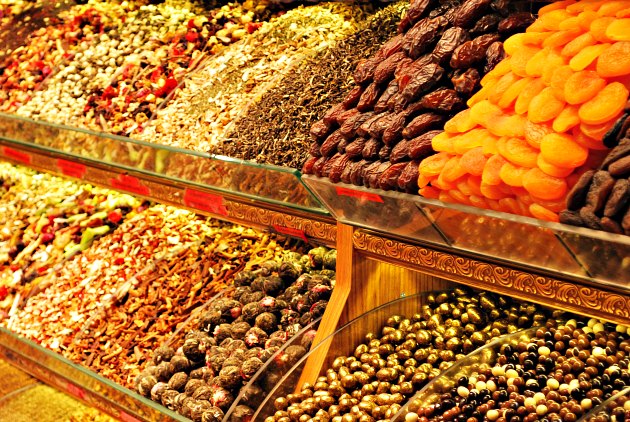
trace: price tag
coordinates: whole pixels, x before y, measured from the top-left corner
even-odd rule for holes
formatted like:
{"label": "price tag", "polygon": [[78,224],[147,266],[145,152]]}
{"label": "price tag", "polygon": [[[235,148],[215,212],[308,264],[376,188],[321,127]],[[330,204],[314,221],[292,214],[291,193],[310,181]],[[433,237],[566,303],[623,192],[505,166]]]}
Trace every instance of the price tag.
{"label": "price tag", "polygon": [[3,153],[6,157],[14,160],[28,165],[31,164],[32,158],[30,154],[22,151],[16,150],[12,148],[4,146],[2,149]]}
{"label": "price tag", "polygon": [[119,415],[119,419],[124,422],[141,422],[140,420],[129,414],[123,411],[120,411]]}
{"label": "price tag", "polygon": [[115,179],[110,179],[109,182],[112,188],[143,196],[150,196],[150,189],[146,186],[142,184],[140,180],[136,177],[123,174],[121,174]]}
{"label": "price tag", "polygon": [[62,159],[57,159],[57,166],[61,173],[67,176],[79,179],[83,179],[86,172],[88,168],[83,164],[77,163],[70,161]]}
{"label": "price tag", "polygon": [[86,395],[85,391],[81,388],[71,383],[67,383],[67,391],[72,395],[80,399],[85,399]]}
{"label": "price tag", "polygon": [[336,187],[336,192],[338,196],[344,196],[353,197],[367,201],[383,203],[383,200],[381,196],[375,193],[365,192],[347,188],[343,187]]}
{"label": "price tag", "polygon": [[184,204],[189,207],[215,214],[226,216],[229,214],[224,204],[224,199],[222,196],[187,188],[184,193]]}
{"label": "price tag", "polygon": [[274,223],[273,227],[276,232],[287,235],[299,238],[305,241],[305,242],[309,242],[304,231],[300,229],[286,227],[275,224]]}

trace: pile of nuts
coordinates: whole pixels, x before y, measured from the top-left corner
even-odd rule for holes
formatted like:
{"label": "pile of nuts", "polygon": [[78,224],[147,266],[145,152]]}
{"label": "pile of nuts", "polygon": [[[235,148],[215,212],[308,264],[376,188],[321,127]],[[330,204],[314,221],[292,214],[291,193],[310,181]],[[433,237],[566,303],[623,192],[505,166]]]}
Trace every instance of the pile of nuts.
{"label": "pile of nuts", "polygon": [[[235,291],[211,303],[208,309],[201,314],[195,328],[187,333],[180,347],[166,345],[156,349],[150,364],[137,379],[138,392],[195,421],[221,421],[233,404],[240,391],[244,396],[231,414],[236,421],[252,415],[268,391],[274,387],[285,372],[289,369],[307,352],[314,337],[314,329],[305,333],[300,340],[284,347],[298,332],[323,314],[335,282],[336,251],[318,247],[303,255],[292,252],[286,254],[283,259],[263,262],[258,269],[241,271],[234,279]],[[265,372],[256,377],[256,381],[241,391],[268,360],[272,360]]]}

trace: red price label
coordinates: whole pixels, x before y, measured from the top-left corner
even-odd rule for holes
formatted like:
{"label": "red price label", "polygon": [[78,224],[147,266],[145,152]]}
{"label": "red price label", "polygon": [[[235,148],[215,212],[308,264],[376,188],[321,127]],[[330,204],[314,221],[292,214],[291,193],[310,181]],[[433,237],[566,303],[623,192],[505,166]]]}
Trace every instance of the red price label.
{"label": "red price label", "polygon": [[184,204],[189,207],[215,214],[226,216],[229,214],[224,204],[224,199],[222,196],[186,188],[184,194]]}
{"label": "red price label", "polygon": [[119,415],[119,419],[124,422],[140,422],[140,420],[129,414],[123,411],[120,411]]}
{"label": "red price label", "polygon": [[87,171],[87,167],[85,165],[62,159],[57,159],[57,167],[64,175],[75,178],[82,179]]}
{"label": "red price label", "polygon": [[6,157],[25,164],[31,164],[32,159],[31,155],[27,153],[22,151],[16,150],[12,148],[4,146],[2,149],[3,153]]}
{"label": "red price label", "polygon": [[309,242],[304,231],[300,229],[286,227],[275,224],[274,223],[273,227],[276,232],[287,235],[299,238],[305,241],[305,242]]}
{"label": "red price label", "polygon": [[143,196],[150,196],[150,189],[146,186],[142,184],[140,180],[136,177],[123,174],[121,174],[115,179],[109,179],[110,186],[116,189]]}
{"label": "red price label", "polygon": [[67,383],[67,391],[72,395],[80,399],[85,399],[86,395],[85,391],[81,388],[71,383]]}
{"label": "red price label", "polygon": [[381,196],[375,193],[365,192],[347,188],[343,187],[336,187],[336,191],[338,196],[344,196],[353,197],[367,201],[383,203],[383,200]]}

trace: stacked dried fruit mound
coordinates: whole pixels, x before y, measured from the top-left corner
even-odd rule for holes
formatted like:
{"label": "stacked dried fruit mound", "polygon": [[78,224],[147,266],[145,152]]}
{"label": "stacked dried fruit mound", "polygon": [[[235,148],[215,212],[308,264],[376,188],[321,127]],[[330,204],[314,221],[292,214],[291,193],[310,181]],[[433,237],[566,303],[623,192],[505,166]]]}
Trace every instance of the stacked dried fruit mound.
{"label": "stacked dried fruit mound", "polygon": [[355,86],[341,103],[330,109],[321,120],[313,125],[310,133],[315,142],[311,150],[311,156],[303,166],[303,171],[339,181],[383,189],[395,189],[416,193],[419,160],[432,153],[431,139],[439,133],[446,120],[460,110],[476,88],[481,77],[495,66],[504,56],[502,40],[513,33],[521,31],[534,20],[529,12],[515,13],[510,2],[486,0],[467,0],[461,3],[451,2],[438,3],[430,0],[417,0],[412,3],[407,14],[399,25],[400,34],[384,44],[374,56],[360,63],[354,73]]}
{"label": "stacked dried fruit mound", "polygon": [[485,293],[475,294],[468,289],[458,288],[453,291],[428,295],[428,304],[422,306],[421,312],[408,318],[396,314],[387,320],[380,336],[375,333],[367,333],[365,342],[356,347],[352,356],[338,356],[324,376],[319,377],[315,385],[308,384],[303,386],[301,392],[276,399],[274,404],[276,412],[265,421],[310,420],[372,421],[390,419],[400,410],[401,406],[427,383],[469,353],[499,336],[534,326],[555,325],[561,313],[554,313],[553,317],[535,305],[516,302],[506,297]]}
{"label": "stacked dried fruit mound", "polygon": [[225,138],[217,147],[217,153],[237,158],[252,160],[259,162],[298,168],[305,162],[311,142],[309,132],[311,125],[321,118],[330,107],[343,99],[347,91],[352,88],[352,73],[360,59],[368,58],[376,52],[380,45],[395,35],[401,16],[408,7],[408,2],[404,0],[388,6],[372,15],[360,24],[360,30],[344,39],[338,41],[333,47],[325,49],[294,68],[273,87],[263,94],[261,98],[253,103],[232,125]]}
{"label": "stacked dried fruit mound", "polygon": [[200,70],[190,77],[183,88],[171,103],[157,112],[156,117],[138,137],[142,140],[205,152],[214,152],[217,144],[223,140],[228,125],[244,112],[251,102],[274,83],[280,76],[307,56],[327,47],[334,42],[356,31],[358,22],[362,21],[369,6],[362,7],[341,3],[324,3],[312,6],[301,6],[265,23],[255,33],[232,45],[207,61]]}
{"label": "stacked dried fruit mound", "polygon": [[558,221],[558,213],[564,209],[567,193],[583,172],[600,165],[606,153],[602,138],[622,112],[628,98],[630,83],[630,21],[625,17],[630,7],[630,1],[563,1],[543,7],[536,22],[523,34],[514,35],[503,44],[508,57],[482,80],[482,88],[469,102],[470,109],[461,112],[445,125],[446,132],[432,139],[432,148],[440,153],[421,161],[419,177],[420,193],[428,197],[554,221]]}
{"label": "stacked dried fruit mound", "polygon": [[255,267],[268,260],[279,259],[286,253],[284,244],[278,242],[275,237],[250,229],[212,221],[192,220],[195,226],[187,229],[199,236],[199,240],[183,247],[176,244],[184,240],[175,233],[167,237],[168,247],[174,249],[167,256],[150,263],[138,273],[118,286],[111,306],[105,307],[91,316],[69,346],[62,352],[64,356],[126,387],[133,388],[134,381],[150,358],[151,351],[167,341],[175,328],[183,325],[192,312],[207,302],[210,298],[231,285],[235,273],[244,269]]}
{"label": "stacked dried fruit mound", "polygon": [[[316,318],[323,314],[335,282],[336,251],[327,251],[322,247],[311,250],[306,256],[291,252],[283,258],[265,262],[257,268],[240,272],[234,279],[235,291],[213,302],[201,315],[196,328],[187,333],[184,340],[157,348],[150,364],[137,380],[137,388],[140,393],[195,421],[221,421],[242,389],[243,395],[242,404],[235,406],[232,420],[248,420],[262,401],[266,392],[270,391],[286,371],[306,353],[315,334],[310,331],[301,338],[299,344],[288,345],[280,354],[276,354],[285,343]],[[272,356],[273,360],[256,383],[243,387]]]}
{"label": "stacked dried fruit mound", "polygon": [[567,196],[566,209],[559,214],[560,222],[573,225],[587,227],[598,230],[603,230],[614,233],[630,235],[630,180],[630,131],[628,127],[630,120],[628,116],[630,109],[630,102],[626,107],[626,115],[617,122],[618,130],[612,130],[607,133],[621,139],[610,139],[609,145],[617,144],[608,154],[599,169],[586,171],[577,182]]}
{"label": "stacked dried fruit mound", "polygon": [[124,219],[132,216],[142,203],[128,195],[77,183],[1,162],[0,167],[0,179],[3,185],[0,197],[0,313],[0,320],[5,319],[11,309],[15,309],[29,296],[33,294],[50,282],[46,276],[56,272],[56,267],[69,257],[88,248],[94,239],[114,229],[122,223]]}

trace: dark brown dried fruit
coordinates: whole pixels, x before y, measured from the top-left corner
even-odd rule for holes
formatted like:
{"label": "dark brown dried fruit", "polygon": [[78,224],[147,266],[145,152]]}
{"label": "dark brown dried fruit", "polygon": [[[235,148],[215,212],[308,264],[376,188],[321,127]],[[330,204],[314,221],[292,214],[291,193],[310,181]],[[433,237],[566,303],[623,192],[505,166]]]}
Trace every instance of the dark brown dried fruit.
{"label": "dark brown dried fruit", "polygon": [[568,194],[566,202],[568,210],[577,211],[586,204],[586,198],[592,182],[595,171],[593,170],[589,170],[582,175],[574,186]]}
{"label": "dark brown dried fruit", "polygon": [[584,226],[584,222],[577,211],[564,210],[559,213],[559,219],[561,223],[577,226]]}
{"label": "dark brown dried fruit", "polygon": [[608,170],[611,175],[617,177],[624,176],[630,173],[630,156],[626,156],[617,160],[608,166]]}
{"label": "dark brown dried fruit", "polygon": [[375,122],[382,118],[384,116],[381,114],[377,114],[372,117],[363,123],[357,130],[357,135],[361,137],[365,137],[369,138],[370,137],[369,132],[370,128],[375,124]]}
{"label": "dark brown dried fruit", "polygon": [[[606,171],[598,171],[594,174],[590,187],[586,196],[586,203],[588,208],[590,208],[593,213],[598,213],[603,208],[608,197],[615,183],[615,179]],[[583,219],[585,218],[581,211],[580,213]],[[589,222],[585,220],[585,222],[588,226]]]}
{"label": "dark brown dried fruit", "polygon": [[387,59],[391,56],[401,51],[402,49],[402,45],[404,37],[402,34],[399,34],[389,40],[383,44],[375,55],[378,60],[383,60]]}
{"label": "dark brown dried fruit", "polygon": [[341,182],[350,184],[351,182],[350,177],[353,166],[356,163],[352,162],[349,162],[346,166],[342,173],[340,177]]}
{"label": "dark brown dried fruit", "polygon": [[517,12],[519,13],[514,13],[509,16],[501,21],[498,25],[498,32],[505,37],[518,33],[522,32],[534,22],[535,18],[531,13],[527,12]]}
{"label": "dark brown dried fruit", "polygon": [[319,143],[315,142],[313,142],[309,151],[309,154],[312,156],[317,157],[321,157],[322,155],[321,150],[321,146]]}
{"label": "dark brown dried fruit", "polygon": [[372,81],[375,70],[380,61],[377,57],[373,57],[368,59],[360,61],[357,66],[353,75],[354,81],[358,84],[366,84]]}
{"label": "dark brown dried fruit", "polygon": [[479,35],[485,33],[492,32],[496,32],[499,23],[502,19],[502,17],[496,14],[488,14],[481,17],[469,31],[471,35]]}
{"label": "dark brown dried fruit", "polygon": [[405,128],[402,133],[403,137],[407,139],[411,139],[416,137],[424,133],[431,128],[441,125],[444,121],[446,117],[433,113],[425,113],[413,119]]}
{"label": "dark brown dried fruit", "polygon": [[361,160],[352,164],[352,168],[350,174],[350,182],[355,185],[359,186],[363,186],[363,177],[364,169],[369,163],[365,160]]}
{"label": "dark brown dried fruit", "polygon": [[379,181],[380,177],[391,164],[392,163],[386,162],[377,162],[375,167],[370,166],[365,168],[364,175],[364,184],[369,187],[375,189],[379,188]]}
{"label": "dark brown dried fruit", "polygon": [[626,138],[621,140],[617,146],[616,146],[609,152],[601,166],[602,169],[607,169],[609,165],[622,158],[626,156],[630,155],[630,138]]}
{"label": "dark brown dried fruit", "polygon": [[403,140],[398,143],[393,147],[389,160],[393,163],[397,163],[409,160],[410,142],[411,141]]}
{"label": "dark brown dried fruit", "polygon": [[600,220],[590,207],[584,207],[578,212],[583,221],[585,226],[595,230],[601,230]]}
{"label": "dark brown dried fruit", "polygon": [[342,113],[346,111],[345,107],[344,107],[343,103],[338,103],[332,107],[324,114],[323,119],[324,122],[331,127],[337,123],[338,116]]}
{"label": "dark brown dried fruit", "polygon": [[392,164],[383,171],[378,181],[378,188],[385,190],[391,190],[396,188],[398,180],[400,176],[406,167],[408,163],[399,163],[395,164]]}
{"label": "dark brown dried fruit", "polygon": [[363,93],[357,105],[357,109],[362,112],[372,111],[374,107],[377,102],[380,95],[381,89],[378,84],[374,82],[367,87]]}
{"label": "dark brown dried fruit", "polygon": [[346,139],[344,138],[343,137],[337,146],[337,149],[339,153],[345,153],[345,150],[347,146],[350,142]]}
{"label": "dark brown dried fruit", "polygon": [[493,43],[500,40],[498,34],[485,34],[466,42],[455,49],[451,58],[450,63],[451,67],[459,69],[469,68],[486,58],[486,52],[489,46]]}
{"label": "dark brown dried fruit", "polygon": [[331,126],[327,124],[322,120],[319,120],[311,126],[310,133],[311,138],[315,141],[323,141],[329,133]]}
{"label": "dark brown dried fruit", "polygon": [[484,67],[484,72],[488,73],[493,70],[495,66],[505,58],[505,51],[502,42],[498,41],[491,44],[486,51],[486,63]]}
{"label": "dark brown dried fruit", "polygon": [[357,116],[360,112],[355,108],[351,109],[350,109],[343,112],[338,115],[337,120],[338,125],[342,125],[348,120]]}
{"label": "dark brown dried fruit", "polygon": [[460,3],[458,0],[447,0],[441,2],[432,9],[429,13],[428,17],[432,18],[452,12],[456,10]]}
{"label": "dark brown dried fruit", "polygon": [[302,168],[302,172],[306,174],[313,174],[314,172],[313,168],[315,164],[319,159],[319,158],[315,156],[312,156],[307,159]]}
{"label": "dark brown dried fruit", "polygon": [[328,159],[327,157],[320,157],[314,164],[312,168],[314,174],[321,177],[323,172],[323,169]]}
{"label": "dark brown dried fruit", "polygon": [[619,234],[623,234],[623,229],[619,223],[615,221],[608,217],[604,217],[600,219],[600,224],[602,228],[602,229],[608,232]]}
{"label": "dark brown dried fruit", "polygon": [[423,108],[437,112],[450,113],[454,113],[464,106],[464,103],[458,95],[456,91],[451,89],[439,89],[426,95],[421,99],[420,104]]}
{"label": "dark brown dried fruit", "polygon": [[330,173],[333,168],[333,166],[336,161],[341,155],[342,154],[337,153],[332,157],[328,158],[323,167],[321,173],[321,177],[329,177]]}
{"label": "dark brown dried fruit", "polygon": [[440,66],[434,63],[430,63],[422,68],[418,73],[413,76],[402,92],[402,96],[408,102],[412,102],[425,92],[438,83],[444,73],[444,69]]}
{"label": "dark brown dried fruit", "polygon": [[346,154],[352,158],[360,157],[362,153],[364,146],[367,141],[367,139],[363,138],[356,138],[354,141],[350,142],[346,148]]}
{"label": "dark brown dried fruit", "polygon": [[355,136],[358,129],[364,122],[373,117],[374,113],[369,112],[367,113],[359,113],[353,117],[345,121],[339,130],[342,136],[348,139],[351,139]]}
{"label": "dark brown dried fruit", "polygon": [[402,138],[402,131],[405,129],[406,121],[404,113],[399,113],[394,116],[391,122],[389,127],[384,130],[382,138],[383,142],[387,145],[393,145]]}
{"label": "dark brown dried fruit", "polygon": [[404,33],[416,23],[420,19],[425,15],[434,1],[432,0],[414,0],[410,5],[406,14],[399,24],[398,29],[399,33]]}
{"label": "dark brown dried fruit", "polygon": [[619,143],[620,139],[627,135],[625,134],[630,126],[630,114],[627,112],[617,120],[613,126],[604,136],[602,140],[603,144],[608,148],[612,148],[616,147]]}
{"label": "dark brown dried fruit", "polygon": [[444,16],[439,16],[435,18],[425,18],[419,21],[405,34],[402,47],[409,57],[413,59],[417,59],[440,37],[442,30],[448,26],[448,21]]}
{"label": "dark brown dried fruit", "polygon": [[[374,107],[374,111],[377,113],[382,113],[388,109],[387,104],[389,100],[393,95],[397,94],[399,90],[398,85],[398,81],[392,80],[388,85],[384,92],[381,95],[379,99]],[[411,63],[411,59],[406,59],[409,60]]]}
{"label": "dark brown dried fruit", "polygon": [[428,156],[433,154],[433,150],[431,142],[434,137],[443,132],[442,130],[434,130],[425,133],[409,141],[409,157],[413,159],[420,159]]}
{"label": "dark brown dried fruit", "polygon": [[457,47],[470,39],[468,32],[461,28],[457,27],[451,27],[444,31],[440,39],[433,50],[432,54],[433,60],[443,66],[449,63],[452,53]]}
{"label": "dark brown dried fruit", "polygon": [[362,153],[362,157],[367,160],[372,161],[378,159],[378,153],[382,145],[380,141],[376,139],[369,139],[365,144]]}
{"label": "dark brown dried fruit", "polygon": [[368,129],[368,133],[369,137],[380,139],[382,136],[385,129],[390,126],[393,119],[395,115],[385,113],[380,116],[380,118],[373,123]]}
{"label": "dark brown dried fruit", "polygon": [[341,179],[341,175],[347,166],[350,161],[350,159],[347,155],[343,154],[338,154],[336,159],[332,165],[330,172],[328,176],[330,180],[334,183],[338,183]]}
{"label": "dark brown dried fruit", "polygon": [[491,5],[491,9],[496,12],[503,16],[508,16],[509,12],[509,4],[510,0],[493,0]]}
{"label": "dark brown dried fruit", "polygon": [[374,82],[380,84],[390,81],[393,77],[398,65],[402,60],[406,58],[405,53],[401,51],[394,54],[380,63],[375,70],[374,75]]}
{"label": "dark brown dried fruit", "polygon": [[344,139],[339,130],[337,130],[330,135],[328,137],[321,146],[320,151],[322,156],[328,157],[332,156],[337,152],[337,148],[340,141]]}
{"label": "dark brown dried fruit", "polygon": [[418,189],[419,167],[420,162],[416,160],[409,162],[399,177],[398,182],[398,187],[405,192],[409,193],[418,194]]}
{"label": "dark brown dried fruit", "polygon": [[462,73],[457,73],[451,78],[455,91],[467,97],[471,96],[472,94],[477,88],[480,82],[481,78],[478,71],[474,68],[470,68]]}
{"label": "dark brown dried fruit", "polygon": [[363,87],[358,85],[350,90],[342,102],[342,106],[346,109],[349,110],[356,106],[360,99],[363,92]]}
{"label": "dark brown dried fruit", "polygon": [[456,10],[453,17],[453,25],[465,28],[469,28],[473,26],[479,17],[480,18],[489,8],[492,0],[465,0]]}
{"label": "dark brown dried fruit", "polygon": [[616,182],[607,200],[604,210],[604,215],[608,217],[613,217],[622,211],[628,203],[630,199],[630,182],[626,179],[618,179]]}
{"label": "dark brown dried fruit", "polygon": [[379,151],[378,156],[378,157],[381,161],[385,161],[389,160],[392,151],[392,147],[391,147],[387,145],[383,145]]}
{"label": "dark brown dried fruit", "polygon": [[626,212],[623,218],[621,223],[622,227],[624,230],[624,234],[629,235],[630,235],[630,207]]}

